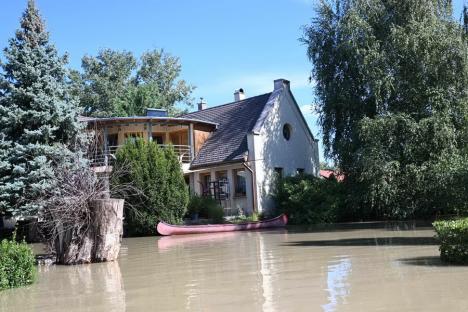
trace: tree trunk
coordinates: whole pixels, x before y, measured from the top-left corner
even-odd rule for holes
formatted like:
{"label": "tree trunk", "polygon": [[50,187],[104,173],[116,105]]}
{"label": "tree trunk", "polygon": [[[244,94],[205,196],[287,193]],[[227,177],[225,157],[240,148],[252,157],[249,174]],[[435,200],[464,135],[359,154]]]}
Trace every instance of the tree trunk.
{"label": "tree trunk", "polygon": [[99,199],[91,202],[91,216],[92,222],[84,232],[71,226],[67,230],[61,231],[55,240],[55,251],[57,254],[57,262],[61,264],[78,264],[96,262],[114,261],[118,257],[123,229],[123,213],[124,199]]}
{"label": "tree trunk", "polygon": [[124,199],[101,199],[93,201],[93,223],[94,239],[93,262],[99,262],[112,261],[117,259],[119,253],[122,234],[123,234],[123,213]]}

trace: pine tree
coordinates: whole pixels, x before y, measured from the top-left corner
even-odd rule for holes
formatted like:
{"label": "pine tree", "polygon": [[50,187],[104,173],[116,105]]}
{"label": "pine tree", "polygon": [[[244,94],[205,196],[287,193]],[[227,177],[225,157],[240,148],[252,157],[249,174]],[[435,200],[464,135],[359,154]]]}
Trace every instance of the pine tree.
{"label": "pine tree", "polygon": [[63,155],[69,152],[65,146],[72,140],[79,130],[79,123],[77,119],[76,102],[70,95],[67,84],[66,56],[60,57],[54,45],[49,42],[49,35],[33,0],[29,0],[18,29],[14,37],[10,39],[8,47],[4,49],[5,63],[1,64],[0,79],[0,214],[10,214],[17,217],[36,215],[40,206],[35,200],[42,193],[53,186],[51,178],[53,176],[52,163]]}

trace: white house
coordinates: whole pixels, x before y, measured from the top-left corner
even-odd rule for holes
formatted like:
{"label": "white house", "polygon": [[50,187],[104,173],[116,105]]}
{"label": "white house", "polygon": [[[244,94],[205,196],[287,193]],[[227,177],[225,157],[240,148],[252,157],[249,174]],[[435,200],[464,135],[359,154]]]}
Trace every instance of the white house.
{"label": "white house", "polygon": [[86,118],[88,126],[102,130],[102,162],[108,163],[109,156],[127,139],[137,137],[155,141],[162,146],[172,145],[178,154],[184,174],[192,192],[202,195],[211,196],[220,201],[227,215],[237,214],[240,209],[246,214],[268,212],[275,206],[270,196],[276,175],[294,175],[301,172],[319,176],[319,161],[318,144],[311,132],[291,92],[289,80],[277,79],[274,83],[273,92],[246,98],[242,89],[235,92],[233,102],[208,108],[204,102],[199,103],[197,111],[174,118],[169,117],[163,110],[148,109],[147,116],[135,117],[101,118]]}

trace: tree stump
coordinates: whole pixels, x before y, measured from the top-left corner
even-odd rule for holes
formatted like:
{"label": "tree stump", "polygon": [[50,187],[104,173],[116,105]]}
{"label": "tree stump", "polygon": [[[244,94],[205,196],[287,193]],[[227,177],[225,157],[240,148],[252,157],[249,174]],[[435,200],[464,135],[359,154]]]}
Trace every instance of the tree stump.
{"label": "tree stump", "polygon": [[123,232],[123,213],[124,199],[116,199],[107,198],[94,200],[90,203],[91,209],[91,224],[83,231],[72,226],[67,226],[65,230],[60,231],[54,242],[57,259],[57,263],[70,265],[97,262],[113,261],[117,259],[120,249],[121,240]]}
{"label": "tree stump", "polygon": [[92,228],[94,233],[94,245],[92,257],[93,262],[113,261],[117,259],[120,249],[121,240],[123,232],[123,213],[124,199],[100,199],[92,201],[93,211],[92,209],[93,224]]}

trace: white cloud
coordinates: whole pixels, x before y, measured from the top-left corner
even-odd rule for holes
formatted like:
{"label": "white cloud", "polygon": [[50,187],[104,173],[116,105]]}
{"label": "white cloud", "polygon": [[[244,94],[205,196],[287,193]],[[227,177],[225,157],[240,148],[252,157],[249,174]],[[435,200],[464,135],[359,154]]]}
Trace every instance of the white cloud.
{"label": "white cloud", "polygon": [[318,111],[314,104],[306,104],[299,107],[303,115],[307,118],[312,117],[316,118],[319,116]]}

